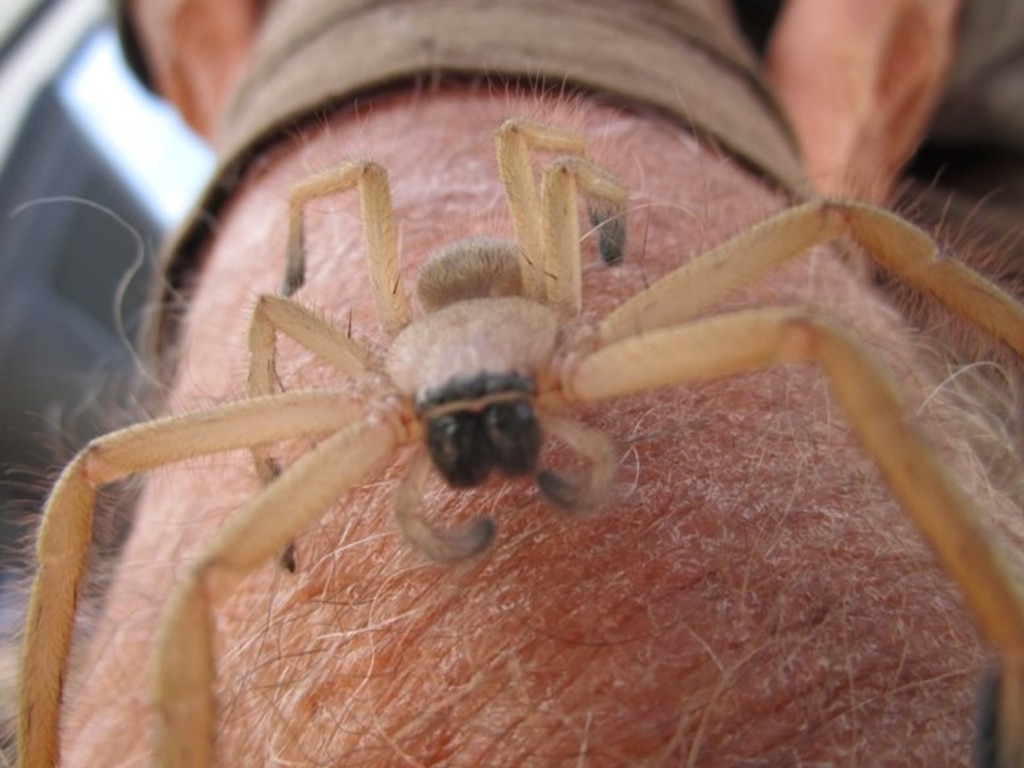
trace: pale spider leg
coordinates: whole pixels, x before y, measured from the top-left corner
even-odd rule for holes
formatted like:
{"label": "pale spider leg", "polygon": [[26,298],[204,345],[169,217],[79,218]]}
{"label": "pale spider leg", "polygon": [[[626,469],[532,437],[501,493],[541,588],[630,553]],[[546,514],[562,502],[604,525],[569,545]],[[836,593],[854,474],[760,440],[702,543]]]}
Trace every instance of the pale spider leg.
{"label": "pale spider leg", "polygon": [[356,187],[359,192],[364,239],[366,243],[372,289],[381,326],[387,333],[395,333],[410,322],[411,314],[409,299],[401,284],[393,210],[387,172],[382,166],[371,161],[348,160],[326,169],[293,185],[288,194],[289,222],[286,271],[282,290],[285,296],[290,296],[303,284],[305,269],[303,209],[309,201]]}
{"label": "pale spider leg", "polygon": [[620,305],[598,324],[599,338],[607,343],[688,320],[733,291],[752,282],[778,265],[801,254],[810,247],[837,237],[844,232],[839,219],[822,214],[820,204],[815,202],[788,209],[742,232],[671,272]]}
{"label": "pale spider leg", "polygon": [[333,431],[357,418],[363,408],[335,392],[285,394],[223,406],[207,412],[169,417],[126,428],[92,441],[65,468],[46,503],[36,544],[37,569],[27,609],[22,655],[18,733],[19,765],[29,768],[49,767],[57,764],[59,716],[77,601],[91,543],[93,511],[96,490],[107,483],[177,461],[258,444]]}
{"label": "pale spider leg", "polygon": [[570,478],[550,470],[543,470],[538,473],[537,480],[538,487],[550,503],[560,509],[573,512],[592,512],[607,502],[619,456],[605,432],[590,428],[574,420],[544,414],[541,424],[547,432],[562,440],[589,463],[587,474],[582,479]]}
{"label": "pale spider leg", "polygon": [[248,573],[272,558],[363,477],[393,454],[406,437],[391,423],[384,419],[371,422],[357,422],[329,437],[299,459],[222,527],[205,547],[171,597],[157,641],[154,698],[160,716],[156,744],[157,764],[163,768],[206,768],[213,765],[216,722],[214,694],[215,670],[212,643],[212,609],[226,598]]}
{"label": "pale spider leg", "polygon": [[571,317],[578,316],[582,308],[582,270],[580,250],[580,233],[577,209],[577,192],[581,193],[587,204],[591,224],[598,229],[599,252],[604,263],[613,264],[621,262],[625,246],[625,210],[627,190],[615,177],[583,158],[568,156],[557,159],[544,168],[542,177],[541,194],[544,225],[544,270],[546,303]]}
{"label": "pale spider leg", "polygon": [[490,517],[481,517],[457,529],[440,530],[430,525],[416,510],[421,501],[425,484],[433,465],[428,451],[421,447],[416,450],[410,466],[397,491],[395,509],[397,522],[409,542],[432,559],[439,562],[459,562],[475,556],[488,548],[494,536],[495,524]]}
{"label": "pale spider leg", "polygon": [[606,343],[687,320],[779,264],[797,256],[810,247],[847,234],[857,239],[880,264],[915,288],[930,292],[953,309],[1010,345],[1024,357],[1024,310],[1008,294],[954,261],[939,258],[937,245],[930,236],[898,216],[875,207],[857,203],[817,201],[791,208],[764,221],[678,268],[619,306],[599,324],[599,336]]}
{"label": "pale spider leg", "polygon": [[[353,377],[365,374],[368,369],[369,354],[361,345],[308,309],[287,298],[264,294],[258,300],[249,326],[248,343],[250,358],[247,382],[248,395],[253,399],[273,394],[276,380],[276,333],[282,332],[305,348],[343,373]],[[256,472],[264,484],[269,483],[279,472],[269,455],[267,446],[255,446],[252,451]]]}
{"label": "pale spider leg", "polygon": [[834,208],[847,222],[852,235],[888,271],[916,290],[933,295],[948,307],[992,336],[1005,342],[1024,359],[1024,307],[1005,291],[954,259],[944,258],[934,240],[920,238],[920,232],[898,216],[862,203],[849,202]]}
{"label": "pale spider leg", "polygon": [[530,154],[530,150],[549,151],[582,156],[586,150],[582,137],[571,131],[521,118],[513,118],[506,121],[495,134],[497,164],[517,239],[523,254],[522,277],[524,296],[543,303],[546,295],[544,279],[544,231],[540,197],[537,190]]}
{"label": "pale spider leg", "polygon": [[961,489],[943,467],[926,440],[908,420],[890,376],[868,352],[828,320],[795,311],[763,309],[718,316],[675,328],[658,330],[604,347],[568,369],[562,380],[569,399],[589,402],[691,381],[730,375],[790,362],[815,362],[822,368],[855,433],[885,477],[892,492],[931,547],[948,574],[960,588],[983,636],[1001,652],[999,703],[1000,766],[1022,765],[1024,750],[1024,602]]}

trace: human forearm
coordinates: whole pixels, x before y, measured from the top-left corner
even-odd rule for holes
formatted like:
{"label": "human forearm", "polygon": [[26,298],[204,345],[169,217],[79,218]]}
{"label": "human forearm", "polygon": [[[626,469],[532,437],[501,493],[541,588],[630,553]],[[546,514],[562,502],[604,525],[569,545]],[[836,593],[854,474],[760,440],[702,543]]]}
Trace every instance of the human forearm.
{"label": "human forearm", "polygon": [[[459,494],[434,485],[422,504],[434,521],[495,513],[499,540],[480,561],[455,568],[431,565],[399,539],[391,514],[395,487],[407,461],[405,454],[345,499],[297,542],[294,577],[267,563],[218,614],[218,749],[226,764],[262,764],[272,760],[383,765],[405,757],[422,763],[548,765],[564,762],[677,764],[687,755],[705,764],[826,760],[862,764],[897,756],[925,765],[964,759],[982,651],[960,602],[850,436],[814,370],[788,368],[584,408],[580,416],[609,434],[623,453],[608,507],[594,518],[565,518],[538,501],[527,483],[509,482]],[[508,114],[524,112],[582,129],[599,161],[622,174],[631,190],[628,248],[623,268],[588,266],[584,280],[584,318],[592,321],[687,258],[786,204],[736,163],[661,122],[580,102],[567,106],[459,91],[399,96],[361,114],[340,114],[276,147],[232,200],[210,248],[188,316],[172,409],[199,409],[244,393],[248,312],[259,293],[277,291],[283,269],[287,187],[344,156],[372,156],[391,171],[407,280],[434,248],[466,234],[509,231],[491,157],[493,131]],[[230,456],[158,474],[149,486],[89,664],[74,690],[66,737],[69,764],[104,764],[149,752],[152,723],[136,714],[145,707],[152,634],[183,561],[258,488],[247,455]],[[794,303],[826,310],[884,351],[920,402],[935,382],[898,319],[827,250],[804,257],[717,308]],[[349,194],[307,206],[310,276],[295,298],[347,326],[358,340],[386,347],[370,300],[355,197]],[[338,385],[342,379],[284,344],[278,369],[285,389]],[[1002,519],[1008,508],[994,490],[979,503],[988,518]],[[279,452],[285,466],[307,446],[288,446]],[[942,427],[950,434],[967,427],[958,419]],[[565,462],[565,452],[552,447],[547,458]]]}

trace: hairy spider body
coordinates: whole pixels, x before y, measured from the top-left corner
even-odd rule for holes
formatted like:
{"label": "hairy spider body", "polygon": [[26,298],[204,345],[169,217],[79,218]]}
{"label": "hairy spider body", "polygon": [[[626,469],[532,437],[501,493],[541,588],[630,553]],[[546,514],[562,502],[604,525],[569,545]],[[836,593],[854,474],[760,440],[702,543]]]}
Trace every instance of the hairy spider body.
{"label": "hairy spider body", "polygon": [[[618,456],[609,437],[561,414],[570,406],[798,361],[818,364],[857,436],[951,578],[957,583],[982,634],[1000,654],[997,683],[987,693],[986,750],[999,768],[1024,765],[1024,602],[972,511],[971,504],[906,415],[890,376],[863,346],[828,318],[797,308],[762,308],[693,320],[711,303],[813,245],[843,235],[853,236],[888,269],[940,299],[1024,356],[1024,311],[996,287],[953,262],[940,261],[933,240],[897,216],[857,203],[817,201],[787,210],[684,265],[633,297],[567,346],[563,326],[579,317],[582,306],[577,191],[588,201],[591,219],[599,225],[599,254],[607,264],[622,260],[626,191],[617,179],[582,157],[582,141],[572,133],[522,120],[510,120],[497,133],[497,157],[518,242],[479,237],[458,241],[439,252],[421,269],[416,292],[423,315],[415,319],[401,280],[386,172],[372,161],[346,161],[296,186],[291,193],[285,292],[297,291],[304,279],[302,208],[311,199],[355,187],[360,193],[371,284],[381,325],[394,339],[379,365],[362,345],[285,296],[264,296],[257,302],[250,327],[249,399],[212,410],[155,420],[94,440],[66,467],[48,502],[37,544],[38,570],[26,619],[18,754],[23,766],[42,768],[57,764],[59,716],[79,580],[88,554],[94,493],[104,483],[186,458],[240,448],[251,450],[263,489],[206,544],[168,601],[157,646],[154,696],[159,719],[156,753],[160,766],[202,768],[213,763],[215,733],[213,610],[245,575],[276,555],[344,493],[410,443],[417,446],[395,494],[395,517],[408,542],[436,561],[456,561],[478,554],[493,542],[494,522],[484,516],[460,528],[435,528],[416,511],[432,466],[453,488],[476,486],[494,470],[508,476],[533,475],[544,498],[563,510],[591,510],[608,500]],[[368,402],[354,402],[344,391],[276,393],[275,348],[281,332],[349,377],[383,375],[384,389]],[[586,471],[568,476],[538,467],[543,435],[557,437],[585,460]],[[267,446],[291,438],[321,438],[317,446],[282,472]],[[539,192],[530,160],[531,148],[560,154],[544,168]]]}
{"label": "hairy spider body", "polygon": [[398,333],[383,368],[400,393],[414,402],[434,466],[450,486],[460,489],[481,484],[494,468],[510,478],[535,472],[541,442],[541,429],[531,400],[535,392],[534,375],[550,361],[557,345],[558,321],[554,313],[541,304],[515,294],[522,291],[518,249],[514,243],[495,239],[474,238],[456,242],[432,258],[421,273],[416,289],[421,303],[434,311]]}
{"label": "hairy spider body", "polygon": [[[549,470],[536,471],[542,439],[542,420],[535,407],[538,375],[548,370],[559,345],[559,317],[549,306],[522,295],[521,252],[513,242],[490,238],[471,238],[452,243],[428,260],[417,281],[417,297],[430,312],[399,332],[391,345],[384,364],[385,373],[406,402],[412,401],[433,466],[453,489],[479,486],[495,470],[508,477],[536,474],[538,487],[550,502],[565,509],[592,508],[606,498],[608,470],[599,473],[600,485],[586,490]],[[434,542],[423,538],[419,524],[404,523],[408,537],[437,560],[460,560],[488,547],[496,527],[492,519],[479,519],[459,534],[436,532]],[[625,230],[620,227],[611,238],[602,238],[601,257],[608,263],[620,262]],[[615,460],[608,449],[599,460],[608,466]],[[399,508],[399,521],[407,519],[405,511]]]}

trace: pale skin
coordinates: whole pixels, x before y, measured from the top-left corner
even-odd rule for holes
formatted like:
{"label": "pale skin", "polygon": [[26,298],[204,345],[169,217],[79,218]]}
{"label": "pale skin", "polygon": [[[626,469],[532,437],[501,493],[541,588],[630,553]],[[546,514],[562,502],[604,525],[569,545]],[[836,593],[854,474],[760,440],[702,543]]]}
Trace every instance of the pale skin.
{"label": "pale skin", "polygon": [[884,202],[899,171],[919,144],[942,92],[943,83],[956,54],[956,24],[961,5],[960,0],[790,0],[784,4],[769,45],[765,73],[801,142],[807,174],[821,193]]}
{"label": "pale skin", "polygon": [[[402,453],[298,537],[294,576],[266,562],[217,611],[218,753],[226,764],[398,762],[464,764],[735,764],[738,760],[872,762],[898,756],[926,764],[966,760],[978,674],[990,656],[961,600],[879,479],[815,372],[801,366],[612,401],[573,414],[612,437],[622,455],[604,512],[588,518],[558,517],[521,481],[492,482],[482,491],[454,493],[428,483],[423,512],[439,524],[494,513],[501,527],[493,548],[469,565],[438,567],[403,542],[392,519],[395,490],[411,456]],[[260,293],[275,293],[284,264],[287,189],[343,155],[371,155],[391,171],[407,280],[435,247],[472,233],[510,234],[490,156],[493,128],[523,105],[480,94],[460,93],[389,102],[356,119],[339,116],[281,148],[237,196],[212,248],[189,318],[173,411],[201,409],[245,392],[248,309]],[[148,763],[154,726],[146,678],[156,622],[191,556],[261,486],[244,452],[158,472],[150,485],[88,662],[72,683],[63,750],[68,764]],[[578,129],[630,188],[629,249],[623,267],[586,267],[582,318],[592,322],[693,255],[786,205],[782,197],[675,128],[597,107],[553,111],[531,107]],[[926,425],[943,442],[951,464],[971,476],[972,457],[960,440],[968,425],[936,420],[944,397],[919,340],[827,249],[779,267],[715,309],[785,304],[820,310],[863,337],[892,364]],[[309,276],[295,298],[351,329],[360,342],[387,348],[368,281],[354,198],[342,196],[306,206]],[[285,343],[277,356],[280,381],[286,391],[337,385],[345,377]],[[1007,499],[976,475],[968,490],[1005,547],[1021,539],[1019,516]],[[601,390],[622,363],[580,378]],[[286,466],[309,447],[303,443],[271,452]],[[769,330],[766,322],[730,341],[719,335],[711,350]]]}

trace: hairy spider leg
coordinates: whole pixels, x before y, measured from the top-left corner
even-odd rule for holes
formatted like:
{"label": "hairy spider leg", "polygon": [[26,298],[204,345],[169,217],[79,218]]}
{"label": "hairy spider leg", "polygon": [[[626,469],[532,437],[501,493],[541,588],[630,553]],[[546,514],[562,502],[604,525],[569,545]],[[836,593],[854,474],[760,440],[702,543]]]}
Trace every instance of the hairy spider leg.
{"label": "hairy spider leg", "polygon": [[643,332],[680,323],[700,313],[733,290],[756,279],[774,267],[803,253],[806,249],[845,235],[853,237],[874,259],[913,288],[932,294],[954,311],[1002,341],[1024,358],[1024,309],[1009,294],[955,261],[942,258],[934,240],[915,226],[888,211],[860,203],[818,200],[785,210],[734,237],[675,270],[619,306],[599,324],[599,335],[603,342],[616,341]]}
{"label": "hairy spider leg", "polygon": [[[273,393],[276,380],[276,335],[281,332],[344,374],[354,377],[365,374],[368,370],[369,353],[345,333],[317,316],[314,312],[286,298],[264,294],[258,299],[251,318],[248,335],[249,361],[247,391],[250,398],[264,397]],[[268,446],[253,446],[252,453],[257,474],[264,484],[271,482],[280,470],[269,456]]]}
{"label": "hairy spider leg", "polygon": [[568,477],[548,469],[542,470],[537,476],[537,484],[547,501],[559,509],[575,513],[593,512],[607,502],[618,461],[618,454],[610,438],[602,431],[585,426],[579,422],[551,414],[544,414],[542,424],[548,433],[562,440],[589,463],[588,472],[581,477]]}
{"label": "hairy spider leg", "polygon": [[1012,579],[972,510],[970,502],[943,467],[925,439],[905,416],[900,394],[891,377],[856,341],[829,320],[803,312],[780,309],[761,309],[723,315],[649,333],[610,344],[568,368],[562,383],[570,398],[590,402],[682,383],[726,376],[792,362],[814,362],[822,369],[855,434],[881,471],[893,493],[935,553],[941,565],[959,587],[983,636],[1000,652],[997,718],[999,766],[1019,766],[1024,758],[1024,603]]}
{"label": "hairy spider leg", "polygon": [[26,615],[19,696],[18,751],[20,765],[35,768],[56,766],[59,755],[59,718],[78,594],[91,547],[93,512],[98,487],[170,463],[209,454],[285,439],[324,434],[347,426],[361,414],[360,407],[336,393],[287,393],[228,405],[205,412],[164,418],[127,428],[93,440],[65,468],[46,503],[36,545],[37,570]]}
{"label": "hairy spider leg", "polygon": [[400,281],[400,267],[389,183],[386,170],[375,162],[363,160],[346,160],[297,183],[288,192],[289,221],[286,268],[282,291],[285,296],[291,296],[304,282],[305,264],[303,210],[309,201],[356,187],[359,193],[364,239],[366,243],[372,290],[381,327],[392,335],[411,321],[410,301]]}
{"label": "hairy spider leg", "polygon": [[247,574],[286,547],[295,537],[328,509],[333,502],[409,440],[388,420],[362,420],[350,413],[351,420],[296,461],[220,529],[189,568],[189,573],[172,593],[157,641],[154,697],[159,714],[156,752],[160,768],[205,768],[213,764],[216,719],[214,696],[215,664],[212,645],[212,612]]}
{"label": "hairy spider leg", "polygon": [[524,296],[543,303],[546,296],[544,280],[544,248],[541,205],[530,156],[530,150],[548,151],[581,156],[586,151],[583,138],[571,131],[558,127],[544,125],[525,118],[512,118],[503,123],[494,137],[498,170],[503,185],[517,240],[521,248],[524,261],[522,265]]}
{"label": "hairy spider leg", "polygon": [[[575,211],[575,188],[578,183],[587,203],[591,224],[598,229],[600,254],[606,264],[621,261],[625,245],[625,209],[627,190],[615,177],[582,157],[586,149],[582,137],[571,131],[541,124],[521,117],[506,120],[495,135],[497,163],[518,242],[523,254],[523,284],[526,297],[577,313],[579,302],[571,297],[578,295],[579,231]],[[547,151],[564,155],[550,165],[538,193],[530,157],[530,151]],[[564,281],[565,287],[552,286],[553,281]]]}
{"label": "hairy spider leg", "polygon": [[553,161],[543,169],[541,189],[543,224],[545,298],[547,304],[569,317],[577,317],[582,309],[582,268],[580,250],[580,231],[576,203],[579,190],[587,202],[591,223],[599,229],[599,249],[603,262],[611,264],[622,262],[625,245],[625,208],[627,193],[622,183],[602,169],[582,158],[567,156]]}
{"label": "hairy spider leg", "polygon": [[422,446],[416,450],[409,468],[396,493],[395,513],[397,521],[405,537],[429,557],[437,562],[454,563],[468,559],[487,549],[494,537],[495,525],[490,517],[477,518],[458,528],[441,529],[431,525],[415,511],[422,498],[426,481],[433,467],[429,452]]}

